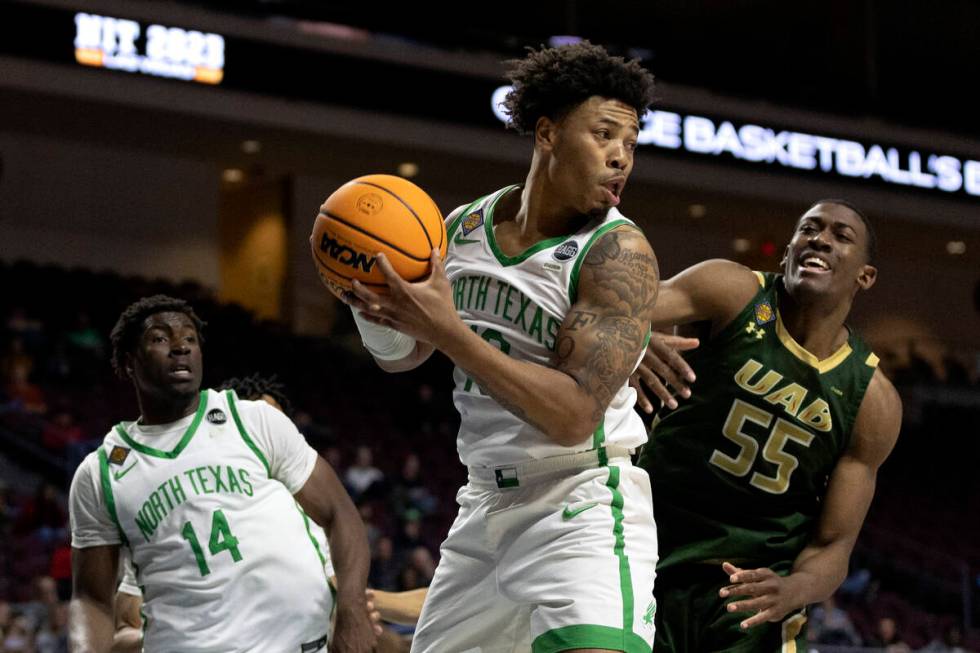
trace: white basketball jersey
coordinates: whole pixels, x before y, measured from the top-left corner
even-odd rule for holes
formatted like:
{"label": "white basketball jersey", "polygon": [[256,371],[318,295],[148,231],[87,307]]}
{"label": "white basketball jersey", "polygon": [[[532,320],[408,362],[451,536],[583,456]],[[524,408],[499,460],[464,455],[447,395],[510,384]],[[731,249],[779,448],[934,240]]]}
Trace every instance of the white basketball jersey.
{"label": "white basketball jersey", "polygon": [[[464,322],[479,335],[514,359],[551,366],[560,326],[575,301],[579,270],[588,251],[595,241],[612,229],[633,223],[613,208],[602,218],[594,219],[572,234],[539,242],[518,256],[506,256],[495,243],[493,215],[497,200],[517,186],[510,186],[471,203],[449,221],[448,232],[449,239],[446,268],[457,310]],[[462,418],[457,443],[460,458],[465,465],[497,466],[614,445],[631,449],[641,446],[647,438],[640,416],[634,412],[635,392],[626,382],[616,393],[595,433],[573,447],[564,447],[550,440],[545,434],[502,407],[460,369],[455,368],[454,402]]]}
{"label": "white basketball jersey", "polygon": [[120,424],[108,434],[98,453],[101,481],[107,507],[131,551],[137,582],[144,596],[145,650],[155,652],[208,653],[294,651],[298,653],[321,650],[328,632],[332,600],[317,544],[312,540],[307,519],[284,484],[269,477],[269,460],[243,426],[234,393],[204,390],[196,416],[176,446],[171,451],[160,451],[135,440],[126,432],[132,423]]}

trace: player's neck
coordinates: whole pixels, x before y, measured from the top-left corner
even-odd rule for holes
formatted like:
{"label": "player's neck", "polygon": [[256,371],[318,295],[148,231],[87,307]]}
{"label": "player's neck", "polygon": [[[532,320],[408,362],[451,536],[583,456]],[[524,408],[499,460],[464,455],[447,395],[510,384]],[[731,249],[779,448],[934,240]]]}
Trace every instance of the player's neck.
{"label": "player's neck", "polygon": [[200,393],[187,397],[159,397],[137,394],[138,403],[140,408],[139,424],[146,426],[166,424],[175,422],[197,411],[200,400]]}
{"label": "player's neck", "polygon": [[817,298],[802,297],[796,298],[781,290],[778,305],[780,319],[785,329],[796,342],[819,359],[827,358],[837,351],[847,340],[848,332],[844,325],[851,308],[851,301],[839,302],[821,301]]}
{"label": "player's neck", "polygon": [[568,205],[563,199],[557,189],[550,182],[544,168],[544,164],[536,157],[533,161],[520,196],[520,204],[512,215],[515,222],[525,236],[537,240],[565,235],[574,232],[589,218]]}

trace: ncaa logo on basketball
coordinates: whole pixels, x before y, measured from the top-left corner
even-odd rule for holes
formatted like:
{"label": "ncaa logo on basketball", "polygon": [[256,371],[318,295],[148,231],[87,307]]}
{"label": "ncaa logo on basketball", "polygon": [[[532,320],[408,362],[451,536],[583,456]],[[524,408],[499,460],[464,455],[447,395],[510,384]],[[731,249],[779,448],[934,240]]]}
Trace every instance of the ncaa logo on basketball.
{"label": "ncaa logo on basketball", "polygon": [[376,260],[375,256],[370,256],[362,252],[358,252],[348,245],[340,242],[325,232],[322,236],[320,244],[320,250],[341,264],[356,269],[360,268],[365,272],[371,272]]}
{"label": "ncaa logo on basketball", "polygon": [[379,212],[383,207],[384,202],[382,197],[375,193],[368,193],[358,198],[356,205],[357,210],[367,215],[373,215]]}
{"label": "ncaa logo on basketball", "polygon": [[579,247],[576,241],[572,240],[573,241],[568,241],[558,246],[554,251],[553,256],[556,260],[564,262],[575,257],[579,250]]}
{"label": "ncaa logo on basketball", "polygon": [[219,425],[224,424],[227,420],[227,416],[220,408],[216,408],[209,411],[206,416],[207,421],[212,424]]}

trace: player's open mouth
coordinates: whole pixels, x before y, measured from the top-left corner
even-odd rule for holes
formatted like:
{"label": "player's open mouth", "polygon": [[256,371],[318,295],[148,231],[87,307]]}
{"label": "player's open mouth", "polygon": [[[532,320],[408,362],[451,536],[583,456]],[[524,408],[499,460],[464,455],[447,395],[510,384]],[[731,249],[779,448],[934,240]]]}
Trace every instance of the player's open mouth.
{"label": "player's open mouth", "polygon": [[812,254],[808,254],[803,256],[800,262],[801,268],[818,272],[827,272],[831,270],[831,268],[828,262],[818,256]]}
{"label": "player's open mouth", "polygon": [[171,368],[169,372],[170,376],[177,378],[183,379],[187,379],[192,378],[193,374],[189,366],[183,365],[178,365]]}
{"label": "player's open mouth", "polygon": [[618,205],[621,194],[625,186],[625,179],[620,178],[616,178],[605,182],[601,185],[607,192],[611,201],[614,205]]}

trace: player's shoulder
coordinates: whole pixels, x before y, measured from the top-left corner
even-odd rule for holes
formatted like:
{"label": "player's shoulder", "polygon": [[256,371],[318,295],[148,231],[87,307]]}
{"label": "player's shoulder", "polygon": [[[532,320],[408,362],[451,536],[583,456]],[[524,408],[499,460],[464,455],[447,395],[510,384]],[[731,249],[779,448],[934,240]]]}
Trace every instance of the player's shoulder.
{"label": "player's shoulder", "polygon": [[99,448],[87,454],[75,470],[69,489],[69,503],[73,504],[75,498],[83,494],[100,493],[101,489],[100,467],[99,450],[104,446],[100,444]]}
{"label": "player's shoulder", "polygon": [[517,185],[509,185],[504,187],[480,196],[469,202],[459,205],[446,216],[445,221],[448,227],[461,218],[473,211],[480,210],[483,206],[488,204],[508,191],[517,188]]}
{"label": "player's shoulder", "polygon": [[852,451],[876,466],[882,462],[891,451],[897,441],[902,424],[902,406],[901,399],[895,387],[880,369],[875,369],[860,405],[852,432]]}
{"label": "player's shoulder", "polygon": [[877,418],[883,417],[887,419],[890,415],[892,421],[901,419],[902,407],[901,397],[894,385],[880,369],[876,367],[866,390],[859,413],[864,412],[872,413]]}

